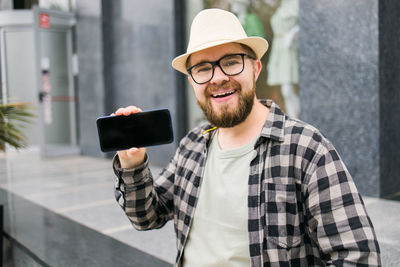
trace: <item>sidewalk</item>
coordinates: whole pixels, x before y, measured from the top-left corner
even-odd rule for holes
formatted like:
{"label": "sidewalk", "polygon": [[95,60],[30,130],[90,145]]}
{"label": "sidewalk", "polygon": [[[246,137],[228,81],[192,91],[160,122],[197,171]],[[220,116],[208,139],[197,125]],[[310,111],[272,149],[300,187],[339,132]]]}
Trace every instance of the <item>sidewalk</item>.
{"label": "sidewalk", "polygon": [[[173,263],[175,258],[175,239],[172,221],[161,229],[143,232],[135,231],[115,200],[113,189],[115,180],[111,165],[111,160],[107,159],[79,156],[73,156],[50,158],[44,159],[39,156],[38,151],[31,151],[0,153],[0,187],[21,197],[35,203],[97,231],[136,248],[167,262]],[[400,266],[400,208],[400,202],[364,197],[365,204],[375,228],[381,248],[383,266]],[[155,176],[162,170],[158,167],[153,167],[152,171]]]}

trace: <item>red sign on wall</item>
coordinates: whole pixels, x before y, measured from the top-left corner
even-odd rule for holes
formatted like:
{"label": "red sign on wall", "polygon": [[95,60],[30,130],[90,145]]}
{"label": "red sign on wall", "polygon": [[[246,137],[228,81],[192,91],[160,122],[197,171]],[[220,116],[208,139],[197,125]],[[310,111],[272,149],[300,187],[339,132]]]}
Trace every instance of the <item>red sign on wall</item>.
{"label": "red sign on wall", "polygon": [[49,14],[45,13],[40,13],[39,16],[39,27],[42,28],[46,28],[46,29],[50,28],[50,18]]}

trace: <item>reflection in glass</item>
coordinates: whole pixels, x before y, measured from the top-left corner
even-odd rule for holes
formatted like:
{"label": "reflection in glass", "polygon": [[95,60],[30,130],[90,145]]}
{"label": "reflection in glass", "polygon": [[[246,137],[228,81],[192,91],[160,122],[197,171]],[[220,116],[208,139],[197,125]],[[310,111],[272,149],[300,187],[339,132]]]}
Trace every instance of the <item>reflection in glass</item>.
{"label": "reflection in glass", "polygon": [[300,105],[298,96],[295,91],[295,86],[298,82],[298,61],[297,36],[299,28],[297,23],[298,19],[298,0],[282,0],[276,11],[271,18],[271,26],[274,34],[274,38],[270,50],[270,56],[267,68],[268,72],[268,77],[267,81],[268,85],[274,86],[276,85],[281,86],[281,92],[285,102],[286,111],[289,116],[298,117],[300,110]]}

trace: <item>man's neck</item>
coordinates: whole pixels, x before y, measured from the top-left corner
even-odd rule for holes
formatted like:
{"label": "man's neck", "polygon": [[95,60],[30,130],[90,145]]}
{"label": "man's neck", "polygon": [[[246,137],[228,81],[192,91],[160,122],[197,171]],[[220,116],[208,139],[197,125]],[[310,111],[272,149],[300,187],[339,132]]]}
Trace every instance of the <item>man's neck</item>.
{"label": "man's neck", "polygon": [[264,125],[266,120],[269,113],[269,109],[263,105],[257,100],[255,100],[252,110],[248,116],[245,121],[236,126],[229,128],[219,128],[218,133],[218,141],[220,146],[222,150],[230,149],[234,149],[245,145],[257,137],[260,133]]}

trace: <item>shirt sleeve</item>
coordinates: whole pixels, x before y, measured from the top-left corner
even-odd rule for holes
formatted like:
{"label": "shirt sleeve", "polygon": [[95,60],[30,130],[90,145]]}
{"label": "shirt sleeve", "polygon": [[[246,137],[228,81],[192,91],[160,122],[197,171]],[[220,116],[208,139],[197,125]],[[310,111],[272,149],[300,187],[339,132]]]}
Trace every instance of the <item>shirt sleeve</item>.
{"label": "shirt sleeve", "polygon": [[173,190],[174,168],[176,168],[174,158],[160,176],[157,178],[158,182],[154,181],[152,174],[149,168],[149,160],[147,154],[143,164],[137,167],[129,169],[121,168],[118,155],[113,158],[113,168],[117,178],[115,189],[115,196],[117,201],[126,214],[129,219],[137,230],[147,230],[160,228],[168,221],[173,218]]}
{"label": "shirt sleeve", "polygon": [[323,254],[328,266],[381,266],[380,252],[378,242],[371,221],[367,214],[365,207],[351,176],[337,152],[329,142],[328,145],[320,150],[314,164],[313,170],[307,185],[308,195],[306,203],[306,219],[311,238],[318,244],[320,250]]}

